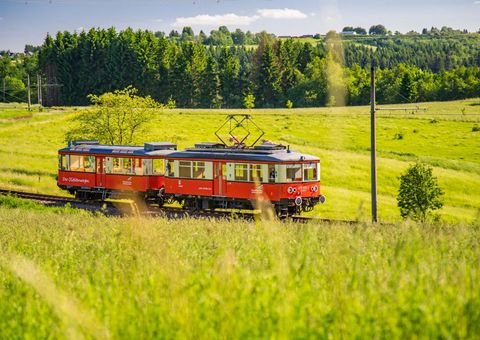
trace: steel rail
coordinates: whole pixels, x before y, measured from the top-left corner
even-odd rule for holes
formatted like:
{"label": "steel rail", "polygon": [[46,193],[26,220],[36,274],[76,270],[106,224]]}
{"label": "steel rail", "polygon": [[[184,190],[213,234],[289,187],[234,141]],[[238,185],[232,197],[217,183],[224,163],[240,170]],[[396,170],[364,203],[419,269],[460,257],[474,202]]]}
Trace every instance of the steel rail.
{"label": "steel rail", "polygon": [[[203,219],[224,219],[226,220],[239,219],[250,221],[261,219],[260,215],[252,212],[218,211],[201,211],[172,207],[164,207],[140,206],[132,202],[110,201],[82,201],[71,197],[41,194],[28,192],[0,189],[0,195],[7,196],[12,196],[38,202],[47,206],[63,207],[68,205],[73,208],[85,210],[93,212],[99,212],[105,215],[112,216],[143,216],[156,218],[161,217],[170,219],[198,218]],[[346,220],[339,220],[301,216],[291,216],[280,220],[286,222],[306,223],[313,222],[319,222],[327,224],[353,224],[358,222]]]}

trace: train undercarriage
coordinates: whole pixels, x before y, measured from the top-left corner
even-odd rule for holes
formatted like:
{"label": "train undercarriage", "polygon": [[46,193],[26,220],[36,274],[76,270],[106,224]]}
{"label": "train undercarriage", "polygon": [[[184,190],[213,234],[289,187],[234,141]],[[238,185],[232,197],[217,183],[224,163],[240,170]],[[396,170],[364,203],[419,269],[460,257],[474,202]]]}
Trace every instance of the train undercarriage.
{"label": "train undercarriage", "polygon": [[77,199],[83,201],[102,201],[108,199],[132,199],[138,202],[143,202],[149,205],[162,207],[165,204],[170,204],[177,203],[185,209],[193,211],[213,211],[217,209],[228,210],[253,210],[257,208],[264,209],[268,207],[272,208],[277,216],[284,217],[299,215],[303,212],[307,212],[312,211],[315,205],[326,201],[324,196],[312,198],[281,199],[280,201],[268,202],[264,204],[247,199],[240,199],[217,196],[211,196],[169,195],[164,193],[164,189],[158,190],[149,190],[145,192],[122,191],[116,190],[97,188],[86,188],[70,187],[65,189]]}

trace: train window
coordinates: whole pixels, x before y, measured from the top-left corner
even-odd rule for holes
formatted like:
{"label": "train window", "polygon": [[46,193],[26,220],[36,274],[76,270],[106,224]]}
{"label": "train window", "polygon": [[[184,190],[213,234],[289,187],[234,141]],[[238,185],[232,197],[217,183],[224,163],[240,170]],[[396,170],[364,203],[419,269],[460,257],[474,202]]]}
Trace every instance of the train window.
{"label": "train window", "polygon": [[269,175],[268,181],[271,183],[275,183],[276,181],[277,176],[277,172],[274,164],[269,164],[268,167],[268,177]]}
{"label": "train window", "polygon": [[70,171],[83,171],[83,156],[70,155]]}
{"label": "train window", "polygon": [[143,163],[141,158],[135,158],[133,159],[134,163],[134,169],[135,175],[143,175],[143,168],[142,163]]}
{"label": "train window", "polygon": [[239,181],[248,181],[248,164],[238,163],[237,162],[234,166],[234,180]]}
{"label": "train window", "polygon": [[164,159],[153,159],[153,173],[156,175],[163,175],[165,171]]}
{"label": "train window", "polygon": [[298,182],[302,181],[302,164],[287,164],[286,167],[286,181],[289,182]]}
{"label": "train window", "polygon": [[133,163],[132,159],[128,158],[124,158],[123,161],[123,173],[126,174],[130,174],[134,173],[133,168]]}
{"label": "train window", "polygon": [[262,182],[263,180],[262,170],[262,166],[259,164],[250,164],[249,167],[249,180],[253,182]]}
{"label": "train window", "polygon": [[166,166],[166,172],[167,176],[174,177],[175,177],[175,164],[173,160],[168,160]]}
{"label": "train window", "polygon": [[87,172],[95,172],[95,157],[93,156],[84,156],[84,171]]}
{"label": "train window", "polygon": [[66,163],[64,169],[68,169],[67,168],[71,171],[82,172],[95,172],[95,157],[93,156],[85,156],[69,155],[69,165],[68,167]]}
{"label": "train window", "polygon": [[122,174],[123,172],[123,159],[119,158],[113,158],[112,161],[112,165],[113,165],[112,169],[112,173],[117,174]]}
{"label": "train window", "polygon": [[205,162],[194,161],[193,164],[193,178],[199,179],[203,179],[206,178],[206,174],[205,171],[206,167],[205,166]]}
{"label": "train window", "polygon": [[179,161],[179,177],[184,178],[191,178],[192,176],[192,162],[190,161]]}
{"label": "train window", "polygon": [[59,155],[58,160],[59,158],[59,164],[58,162],[59,170],[68,170],[67,163],[67,156],[65,155]]}
{"label": "train window", "polygon": [[317,165],[316,163],[311,163],[309,164],[303,164],[303,173],[304,181],[314,181],[318,180],[318,175],[317,177],[318,172]]}

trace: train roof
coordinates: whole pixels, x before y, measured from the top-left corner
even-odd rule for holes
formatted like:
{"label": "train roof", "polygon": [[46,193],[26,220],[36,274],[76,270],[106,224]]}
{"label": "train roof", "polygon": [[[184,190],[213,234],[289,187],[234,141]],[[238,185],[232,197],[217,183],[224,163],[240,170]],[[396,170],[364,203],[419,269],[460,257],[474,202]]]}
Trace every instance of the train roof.
{"label": "train roof", "polygon": [[262,162],[288,162],[319,161],[319,158],[311,155],[301,153],[291,150],[285,146],[271,143],[265,143],[252,148],[231,148],[223,146],[223,144],[211,143],[203,143],[199,144],[196,144],[194,148],[187,149],[183,151],[175,151],[167,155],[167,158],[200,159],[225,160],[251,161]]}
{"label": "train roof", "polygon": [[64,153],[93,154],[125,156],[146,156],[150,157],[163,156],[170,158],[197,159],[228,160],[265,162],[282,162],[319,161],[318,157],[293,151],[283,145],[270,143],[266,143],[250,148],[237,148],[227,147],[222,144],[216,143],[200,143],[191,148],[181,151],[176,151],[177,145],[169,142],[155,142],[147,143],[143,146],[130,146],[108,145],[101,144],[97,141],[75,141],[69,142],[69,146],[58,151]]}
{"label": "train roof", "polygon": [[177,149],[177,145],[169,142],[153,142],[145,143],[144,146],[132,146],[110,145],[101,144],[97,141],[71,141],[67,147],[59,150],[59,152],[66,153],[96,154],[115,155],[151,156],[160,156],[168,154],[175,151]]}

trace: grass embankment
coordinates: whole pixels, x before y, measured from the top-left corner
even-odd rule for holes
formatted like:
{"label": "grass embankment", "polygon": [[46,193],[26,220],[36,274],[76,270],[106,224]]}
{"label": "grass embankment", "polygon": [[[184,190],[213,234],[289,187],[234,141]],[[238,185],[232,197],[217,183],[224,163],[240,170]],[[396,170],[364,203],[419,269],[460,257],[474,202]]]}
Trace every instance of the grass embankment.
{"label": "grass embankment", "polygon": [[174,223],[161,219],[93,217],[89,213],[42,209],[7,199],[15,209],[0,208],[0,338],[78,338],[83,336],[101,338],[193,338],[204,339],[227,338],[476,338],[480,335],[480,249],[479,245],[480,225],[428,225],[402,224],[393,226],[345,225],[288,225],[280,223],[263,223],[178,220]]}
{"label": "grass embankment", "polygon": [[[435,167],[434,172],[446,194],[446,205],[440,213],[446,221],[474,220],[480,205],[480,132],[471,131],[475,125],[480,125],[480,101],[475,99],[461,101],[418,104],[429,109],[426,113],[415,113],[399,111],[379,111],[377,123],[379,211],[381,220],[394,221],[400,219],[395,199],[398,188],[398,177],[410,163],[418,159]],[[267,139],[290,144],[292,148],[319,156],[322,161],[322,189],[327,198],[327,204],[317,207],[313,214],[331,218],[367,220],[369,215],[370,165],[369,147],[370,143],[368,107],[252,110],[252,114],[257,124],[265,130]],[[0,187],[55,194],[61,192],[56,188],[55,179],[57,163],[56,152],[65,145],[64,134],[68,130],[77,108],[56,109],[33,113],[31,117],[18,118],[26,115],[24,110],[9,112],[6,107],[0,110]],[[191,146],[196,142],[216,140],[213,133],[223,122],[227,113],[245,113],[245,110],[199,110],[178,109],[169,111],[160,111],[147,127],[147,131],[138,142],[163,140],[177,142],[180,148]]]}

